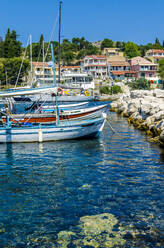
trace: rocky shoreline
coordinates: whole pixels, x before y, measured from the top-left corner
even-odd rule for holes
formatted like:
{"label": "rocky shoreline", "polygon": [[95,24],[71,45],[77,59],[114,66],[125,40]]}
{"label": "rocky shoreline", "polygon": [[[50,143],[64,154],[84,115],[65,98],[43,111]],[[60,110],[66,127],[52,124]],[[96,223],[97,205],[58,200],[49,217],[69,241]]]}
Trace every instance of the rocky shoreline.
{"label": "rocky shoreline", "polygon": [[111,105],[110,111],[112,111],[116,112],[120,114],[124,117],[128,117],[128,122],[134,125],[137,129],[144,130],[149,137],[149,141],[158,143],[162,146],[164,146],[164,90],[156,89],[150,91],[146,90],[137,90],[122,94],[117,100],[112,102]]}

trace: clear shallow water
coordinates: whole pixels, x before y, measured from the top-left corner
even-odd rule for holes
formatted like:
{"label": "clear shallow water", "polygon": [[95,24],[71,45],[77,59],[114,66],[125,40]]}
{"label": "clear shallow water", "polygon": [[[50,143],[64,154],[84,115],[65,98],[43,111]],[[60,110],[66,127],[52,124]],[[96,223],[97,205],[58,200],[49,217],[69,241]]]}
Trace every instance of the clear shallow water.
{"label": "clear shallow water", "polygon": [[[106,125],[102,134],[99,139],[56,142],[37,144],[18,144],[6,145],[0,144],[0,247],[86,247],[159,247],[164,247],[164,152],[157,146],[147,142],[146,138],[143,134],[127,124],[127,120],[118,116],[114,113],[109,113],[112,125],[118,133],[113,134],[108,125]],[[112,241],[114,233],[110,233],[106,230],[99,234],[99,246],[93,245],[90,241],[84,242],[86,233],[82,232],[79,227],[80,218],[86,216],[100,215],[104,213],[112,214],[118,221],[114,228],[121,236],[124,242],[111,246],[106,246],[104,239],[110,236]],[[84,241],[75,242],[75,238],[69,238],[69,242],[65,243],[68,238],[65,236],[60,243],[58,239],[60,231],[71,231],[76,233],[76,239]],[[124,232],[120,233],[120,226],[124,228]],[[86,236],[88,240],[90,236]]]}

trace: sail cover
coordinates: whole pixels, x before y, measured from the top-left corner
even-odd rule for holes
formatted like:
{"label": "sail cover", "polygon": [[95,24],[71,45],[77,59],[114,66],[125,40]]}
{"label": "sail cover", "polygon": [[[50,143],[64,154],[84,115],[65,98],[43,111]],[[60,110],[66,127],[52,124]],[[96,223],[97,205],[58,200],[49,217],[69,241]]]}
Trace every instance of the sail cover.
{"label": "sail cover", "polygon": [[26,95],[42,94],[48,93],[52,93],[57,94],[58,87],[46,87],[42,88],[33,88],[29,89],[15,90],[10,90],[2,92],[0,92],[0,98],[9,97],[19,96]]}

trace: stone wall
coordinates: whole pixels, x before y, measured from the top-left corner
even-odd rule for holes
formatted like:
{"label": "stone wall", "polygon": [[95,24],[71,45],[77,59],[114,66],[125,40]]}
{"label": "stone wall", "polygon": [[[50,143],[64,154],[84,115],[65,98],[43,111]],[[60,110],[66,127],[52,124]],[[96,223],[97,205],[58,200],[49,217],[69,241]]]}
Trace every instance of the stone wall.
{"label": "stone wall", "polygon": [[145,130],[146,134],[150,136],[150,141],[158,142],[159,144],[164,145],[164,90],[157,89],[149,91],[147,90],[137,90],[122,94],[118,100],[111,103],[111,111],[114,111],[128,118],[128,122],[131,123],[137,128],[141,130]]}

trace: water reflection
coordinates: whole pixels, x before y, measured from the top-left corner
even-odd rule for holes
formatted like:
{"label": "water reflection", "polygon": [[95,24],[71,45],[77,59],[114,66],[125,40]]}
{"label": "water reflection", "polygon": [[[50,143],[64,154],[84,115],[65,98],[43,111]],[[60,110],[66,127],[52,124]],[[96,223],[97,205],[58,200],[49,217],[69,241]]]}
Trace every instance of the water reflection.
{"label": "water reflection", "polygon": [[37,144],[39,145],[39,152],[42,153],[43,153],[43,144],[41,143]]}
{"label": "water reflection", "polygon": [[13,166],[12,165],[14,161],[13,154],[13,152],[12,143],[7,143],[5,144],[6,148],[6,152],[5,155],[6,153],[6,157],[7,165]]}

